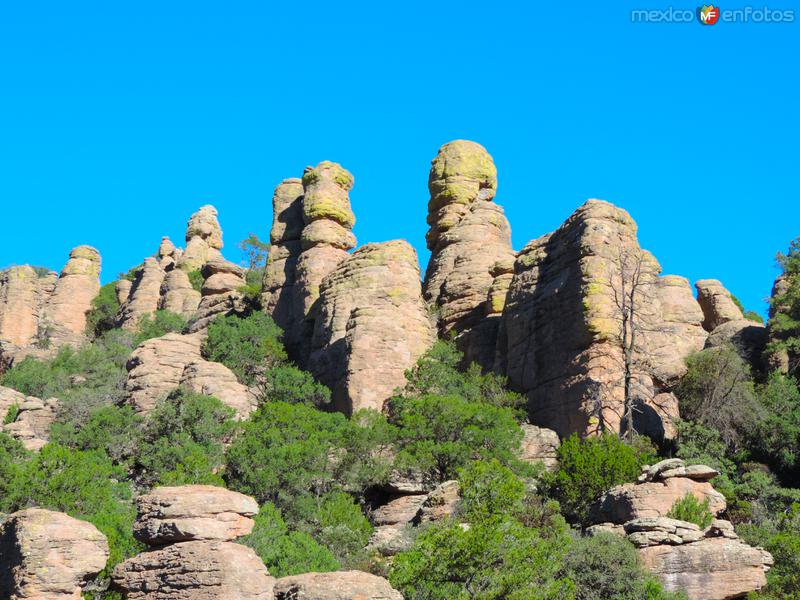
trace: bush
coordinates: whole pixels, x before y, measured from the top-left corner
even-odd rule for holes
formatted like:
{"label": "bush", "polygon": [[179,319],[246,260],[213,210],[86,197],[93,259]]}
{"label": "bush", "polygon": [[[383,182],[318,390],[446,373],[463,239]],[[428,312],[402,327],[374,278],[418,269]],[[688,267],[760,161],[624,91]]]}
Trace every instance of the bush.
{"label": "bush", "polygon": [[208,336],[203,347],[203,354],[206,359],[224,364],[233,371],[241,382],[247,385],[255,385],[269,368],[283,363],[286,359],[286,354],[280,340],[282,332],[270,317],[260,312],[255,312],[244,318],[234,315],[221,316],[211,322],[208,328]]}
{"label": "bush", "polygon": [[99,293],[92,301],[91,308],[86,317],[86,333],[91,337],[99,337],[103,333],[112,329],[116,326],[116,318],[120,305],[117,299],[116,288],[116,282],[112,282],[101,287]]}
{"label": "bush", "polygon": [[265,503],[255,517],[255,525],[251,533],[237,541],[253,549],[267,567],[272,576],[281,577],[309,572],[327,572],[339,570],[341,566],[329,550],[315,541],[311,536],[304,532],[289,530],[281,515],[280,510],[270,503]]}
{"label": "bush", "polygon": [[800,366],[800,237],[791,242],[789,250],[787,254],[778,253],[777,260],[783,271],[783,284],[778,292],[770,299],[770,318],[768,324],[770,332],[770,341],[767,347],[767,353],[773,357],[775,365],[785,362],[777,357],[784,355],[789,374],[795,374]]}
{"label": "bush", "polygon": [[563,442],[558,452],[559,468],[548,480],[551,491],[560,502],[565,515],[568,519],[587,525],[589,505],[603,493],[616,485],[634,481],[641,471],[641,466],[652,457],[639,455],[634,449],[627,445],[615,435],[605,432],[602,436],[591,437],[581,440],[575,433]]}
{"label": "bush", "polygon": [[523,501],[525,497],[525,487],[522,481],[517,478],[512,471],[495,460],[488,461],[477,461],[469,464],[461,470],[459,475],[461,502],[464,517],[470,522],[478,522],[493,518],[507,518],[513,516],[519,516],[523,511]]}
{"label": "bush", "polygon": [[191,285],[194,290],[200,292],[205,281],[205,279],[199,269],[191,271],[187,274]]}
{"label": "bush", "polygon": [[51,441],[76,450],[102,450],[117,464],[127,463],[136,453],[142,440],[142,418],[136,415],[130,406],[102,406],[92,412],[85,423],[80,426],[74,422],[54,422],[51,428],[50,437]]}
{"label": "bush", "polygon": [[761,457],[782,472],[797,481],[800,477],[798,458],[800,454],[800,390],[794,378],[773,371],[764,385],[759,388],[759,398],[764,409],[763,415],[753,433],[750,444]]}
{"label": "bush", "polygon": [[160,337],[169,333],[182,331],[187,326],[187,321],[183,316],[167,310],[158,310],[153,313],[143,315],[139,320],[137,333],[134,344],[136,346],[149,339]]}
{"label": "bush", "polygon": [[310,534],[323,545],[329,549],[343,568],[353,568],[359,561],[365,557],[365,548],[369,541],[372,531],[372,527],[358,505],[353,502],[353,498],[349,494],[342,492],[332,492],[321,498],[315,511],[305,519],[305,527]]}
{"label": "bush", "polygon": [[279,365],[266,372],[266,384],[264,388],[264,396],[261,401],[296,403],[322,408],[331,404],[331,393],[329,388],[317,382],[311,374],[292,365]]}
{"label": "bush", "polygon": [[2,503],[2,498],[6,497],[10,492],[10,484],[14,479],[20,466],[28,459],[29,454],[19,442],[0,430],[0,506]]}
{"label": "bush", "polygon": [[513,465],[519,469],[525,468],[515,457],[514,453],[521,441],[522,432],[517,423],[512,409],[481,403],[471,402],[457,396],[425,396],[421,397],[400,397],[392,399],[390,403],[391,422],[398,428],[398,447],[397,464],[400,469],[410,473],[419,474],[426,482],[439,483],[456,478],[458,469],[466,466],[469,461],[496,459],[502,464]]}
{"label": "bush", "polygon": [[692,493],[687,492],[685,496],[674,503],[667,515],[667,517],[693,523],[704,529],[710,525],[714,518],[709,508],[710,503],[707,497],[701,503]]}

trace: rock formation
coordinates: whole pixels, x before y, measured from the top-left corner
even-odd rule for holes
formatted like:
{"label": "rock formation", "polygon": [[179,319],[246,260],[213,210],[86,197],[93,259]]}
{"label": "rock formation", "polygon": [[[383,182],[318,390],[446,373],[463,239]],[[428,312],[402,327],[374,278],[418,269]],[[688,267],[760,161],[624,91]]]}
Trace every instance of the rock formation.
{"label": "rock formation", "polygon": [[[485,367],[490,367],[493,361],[497,321],[485,318],[486,314],[496,310],[500,296],[496,288],[491,299],[495,306],[487,306],[487,298],[495,278],[504,273],[504,267],[515,258],[510,239],[510,227],[501,207],[493,201],[497,186],[496,168],[491,157],[481,145],[469,141],[457,140],[442,146],[432,162],[429,178],[430,197],[427,221],[430,227],[426,239],[431,255],[424,281],[424,298],[439,311],[439,332],[445,335],[452,331],[458,333],[458,342],[468,360],[473,360]],[[499,270],[492,270],[499,263]],[[501,280],[499,288],[506,282]]]}
{"label": "rock formation", "polygon": [[0,273],[0,338],[7,341],[16,346],[23,347],[33,343],[38,334],[39,318],[44,296],[40,279],[35,270],[27,265],[11,267]]}
{"label": "rock formation", "polygon": [[560,441],[556,432],[552,430],[528,424],[522,424],[523,436],[519,454],[519,458],[524,461],[532,463],[538,462],[542,462],[547,470],[551,471],[556,469],[558,465],[558,450],[560,446]]}
{"label": "rock formation", "polygon": [[345,259],[321,282],[309,367],[319,379],[333,390],[334,407],[348,414],[363,407],[382,411],[384,401],[390,397],[395,389],[405,384],[404,374],[434,341],[434,332],[429,322],[421,294],[418,263],[415,250],[405,240],[364,245]]}
{"label": "rock formation", "polygon": [[297,263],[302,250],[301,237],[304,225],[303,210],[303,182],[297,178],[289,178],[278,185],[273,196],[273,221],[270,233],[271,244],[264,275],[262,301],[263,308],[285,332],[294,332],[304,317],[302,301],[297,286]]}
{"label": "rock formation", "polygon": [[687,466],[679,459],[670,459],[645,468],[637,484],[628,484],[612,489],[593,507],[592,518],[603,522],[589,528],[588,533],[593,534],[603,531],[624,535],[637,547],[644,567],[658,577],[668,591],[684,591],[691,600],[725,600],[742,597],[766,585],[765,573],[773,563],[772,555],[760,548],[754,548],[740,541],[729,521],[715,519],[705,530],[693,523],[665,517],[673,503],[689,492],[700,499],[709,498],[711,513],[716,514],[725,509],[724,498],[708,483],[718,472],[704,465]]}
{"label": "rock formation", "polygon": [[44,400],[34,397],[24,397],[17,405],[17,413],[14,420],[1,426],[3,431],[21,443],[27,450],[38,451],[48,443],[50,427],[55,419],[57,406],[60,401],[56,398],[51,398]]}
{"label": "rock formation", "polygon": [[215,397],[236,411],[237,418],[245,418],[256,409],[258,403],[255,393],[246,386],[238,382],[235,374],[223,364],[202,360],[187,363],[181,377],[180,386],[191,392]]}
{"label": "rock formation", "polygon": [[249,496],[218,487],[206,485],[188,485],[175,487],[159,487],[144,495],[138,497],[136,501],[138,514],[134,529],[134,537],[148,545],[161,545],[195,540],[216,541],[229,541],[250,533],[254,525],[252,518],[259,510],[258,504]]}
{"label": "rock formation", "polygon": [[138,329],[142,317],[149,315],[158,310],[161,297],[161,289],[165,274],[157,259],[153,257],[147,257],[142,267],[136,273],[135,279],[130,289],[125,303],[119,309],[118,324],[125,329],[134,331]]}
{"label": "rock formation", "polygon": [[165,275],[161,286],[158,310],[166,310],[180,315],[187,319],[191,318],[197,310],[201,299],[201,293],[194,289],[187,273],[179,269],[170,269]]}
{"label": "rock formation", "polygon": [[218,316],[243,310],[243,295],[242,288],[246,285],[244,269],[219,257],[208,261],[201,267],[201,273],[205,279],[201,291],[201,299],[196,312],[188,328],[188,332],[197,332],[205,329],[212,320]]}
{"label": "rock formation", "polygon": [[90,523],[72,518],[65,514],[36,508],[30,508],[8,516],[0,528],[0,598],[12,600],[80,600],[83,583],[97,575],[104,567],[109,555],[108,544],[105,536]]}
{"label": "rock formation", "polygon": [[623,285],[630,293],[630,284],[635,278],[637,291],[634,297],[637,338],[625,338],[634,351],[630,366],[634,381],[632,392],[637,407],[635,429],[657,438],[668,437],[676,414],[660,415],[663,406],[656,406],[653,401],[661,392],[666,392],[685,371],[684,356],[703,347],[707,335],[700,325],[701,314],[685,279],[673,277],[659,277],[660,267],[653,256],[638,246],[635,223],[625,211],[601,200],[588,200],[559,229],[527,244],[517,257],[501,323],[496,369],[507,374],[512,387],[527,395],[532,422],[554,429],[562,437],[574,432],[589,433],[603,428],[619,431],[625,407],[622,314]]}
{"label": "rock formation", "polygon": [[137,538],[155,547],[123,562],[115,568],[112,577],[115,588],[121,590],[127,600],[272,600],[274,581],[261,560],[250,548],[232,542],[235,538],[250,532],[254,524],[251,518],[259,509],[255,500],[244,495],[211,486],[183,486],[156,489],[137,500],[137,519],[134,525],[134,533]]}
{"label": "rock formation", "polygon": [[742,312],[733,300],[731,293],[717,280],[705,279],[696,282],[697,298],[704,314],[703,327],[709,332],[713,331],[718,326],[730,321],[742,320],[744,317]]}
{"label": "rock formation", "polygon": [[188,222],[185,237],[186,247],[178,261],[178,267],[187,272],[197,270],[210,260],[222,258],[221,251],[223,245],[221,228],[217,219],[217,209],[210,205],[205,205],[192,215]]}
{"label": "rock formation", "polygon": [[274,591],[276,600],[403,600],[402,594],[392,588],[390,584],[383,578],[367,573],[359,571],[340,571],[329,573],[311,573],[281,578],[276,581]]}

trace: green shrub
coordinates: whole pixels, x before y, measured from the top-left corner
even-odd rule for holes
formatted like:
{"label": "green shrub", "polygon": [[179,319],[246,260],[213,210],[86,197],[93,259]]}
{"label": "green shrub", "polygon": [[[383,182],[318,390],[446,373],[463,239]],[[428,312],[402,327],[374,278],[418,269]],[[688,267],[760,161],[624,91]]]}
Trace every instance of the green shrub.
{"label": "green shrub", "polygon": [[767,347],[767,354],[773,357],[775,363],[779,364],[784,361],[777,358],[783,354],[789,374],[796,374],[800,364],[800,237],[791,242],[789,250],[786,254],[779,253],[777,259],[783,271],[783,286],[770,300],[771,316],[768,322],[770,333],[770,341]]}
{"label": "green shrub", "polygon": [[641,466],[652,457],[639,456],[636,451],[613,434],[607,433],[600,436],[591,437],[581,440],[575,433],[563,442],[558,452],[559,467],[555,474],[548,478],[552,493],[559,500],[567,518],[583,524],[587,523],[589,505],[603,493],[616,485],[634,481],[641,471]]}
{"label": "green shrub", "polygon": [[137,333],[134,343],[137,346],[148,339],[157,338],[169,333],[182,331],[187,326],[187,321],[183,316],[167,310],[158,310],[153,313],[143,315],[139,320]]}
{"label": "green shrub", "polygon": [[188,272],[187,274],[192,287],[196,291],[200,292],[205,281],[205,279],[199,269]]}
{"label": "green shrub", "polygon": [[92,301],[91,308],[86,317],[87,322],[86,327],[86,334],[92,337],[98,337],[104,332],[113,329],[116,325],[116,318],[120,305],[117,299],[116,288],[116,282],[112,282],[101,287],[99,293]]}
{"label": "green shrub", "polygon": [[464,517],[470,522],[478,522],[493,518],[507,518],[511,516],[519,516],[523,511],[523,501],[525,497],[525,487],[522,481],[514,475],[512,471],[493,459],[488,461],[478,461],[470,463],[459,472],[461,503]]}
{"label": "green shrub", "polygon": [[469,401],[457,396],[425,396],[421,397],[399,397],[392,399],[390,405],[391,421],[398,429],[398,443],[397,466],[406,472],[419,474],[426,482],[437,483],[456,478],[458,470],[474,460],[497,459],[501,464],[522,466],[515,458],[514,452],[518,448],[523,433],[517,424],[513,409]]}
{"label": "green shrub", "polygon": [[331,399],[331,393],[329,388],[317,382],[311,374],[292,365],[279,365],[266,372],[266,384],[264,388],[264,397],[261,401],[273,401],[291,403],[299,403],[320,408],[330,405]]}
{"label": "green shrub", "polygon": [[241,382],[247,385],[255,384],[268,368],[281,364],[286,360],[286,354],[280,339],[282,332],[269,316],[260,312],[255,312],[244,318],[234,315],[221,316],[211,322],[208,328],[208,336],[203,347],[203,355],[209,360],[222,363],[232,370]]}
{"label": "green shrub", "polygon": [[264,503],[254,519],[255,525],[251,533],[237,541],[253,549],[267,567],[272,576],[281,577],[309,572],[327,572],[339,570],[341,565],[327,548],[319,544],[307,533],[300,531],[290,531],[283,519],[279,510],[272,503]]}
{"label": "green shrub", "polygon": [[709,508],[710,503],[707,497],[701,502],[691,493],[687,492],[685,496],[674,503],[667,515],[667,517],[693,523],[704,529],[710,525],[714,518]]}
{"label": "green shrub", "polygon": [[10,485],[16,476],[18,470],[23,463],[29,458],[29,454],[19,442],[0,430],[0,505],[2,505],[2,498],[6,497],[10,492]]}
{"label": "green shrub", "polygon": [[365,557],[365,550],[372,532],[372,527],[360,508],[349,494],[342,492],[331,492],[318,501],[316,509],[304,519],[306,531],[324,546],[329,549],[343,568],[352,568]]}
{"label": "green shrub", "polygon": [[91,412],[86,422],[80,425],[73,422],[54,422],[51,428],[50,441],[78,450],[102,450],[117,464],[127,463],[136,453],[142,441],[142,418],[136,415],[130,406],[102,406]]}
{"label": "green shrub", "polygon": [[10,424],[15,422],[20,410],[19,405],[15,404],[10,405],[3,419],[3,424]]}
{"label": "green shrub", "polygon": [[796,481],[800,479],[800,463],[798,459],[800,455],[800,389],[794,379],[776,371],[770,374],[765,384],[759,387],[759,398],[764,410],[763,415],[754,431],[749,443],[762,458],[784,474],[788,475]]}

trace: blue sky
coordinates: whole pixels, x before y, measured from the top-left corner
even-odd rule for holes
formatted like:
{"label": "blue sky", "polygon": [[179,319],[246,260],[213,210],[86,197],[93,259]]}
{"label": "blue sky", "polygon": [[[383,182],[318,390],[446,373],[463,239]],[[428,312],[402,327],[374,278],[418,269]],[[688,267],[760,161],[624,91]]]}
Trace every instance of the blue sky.
{"label": "blue sky", "polygon": [[[155,251],[162,234],[181,242],[187,218],[200,204],[213,203],[219,210],[229,259],[240,259],[234,245],[250,231],[268,238],[273,186],[323,159],[338,161],[356,176],[352,195],[359,243],[404,237],[416,246],[424,269],[428,256],[424,243],[428,165],[441,144],[460,137],[481,142],[494,156],[499,172],[498,200],[511,220],[515,248],[557,227],[585,198],[598,197],[627,208],[639,225],[641,243],[656,254],[666,273],[722,280],[747,306],[763,312],[775,273],[774,255],[800,233],[799,24],[632,24],[631,8],[666,8],[668,2],[560,3],[464,2],[342,3],[193,2],[145,3],[4,3],[0,21],[0,266],[27,262],[60,269],[72,247],[85,242],[101,249],[106,282]],[[770,9],[800,7],[771,1]]]}

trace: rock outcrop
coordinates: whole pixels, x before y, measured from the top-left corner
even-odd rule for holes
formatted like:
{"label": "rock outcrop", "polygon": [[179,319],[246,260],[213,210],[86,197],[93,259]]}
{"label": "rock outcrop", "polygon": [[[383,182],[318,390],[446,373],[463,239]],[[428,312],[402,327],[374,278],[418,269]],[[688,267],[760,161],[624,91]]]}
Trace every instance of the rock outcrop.
{"label": "rock outcrop", "polygon": [[743,313],[735,303],[731,294],[718,280],[710,279],[696,281],[695,286],[697,290],[697,299],[702,309],[704,315],[703,326],[710,333],[720,325],[731,321],[744,320]]}
{"label": "rock outcrop", "polygon": [[303,207],[303,190],[302,179],[290,177],[276,187],[273,197],[273,221],[270,233],[271,243],[263,280],[262,306],[284,332],[296,331],[304,316],[302,300],[297,285],[297,263],[302,250],[301,237],[304,226]]}
{"label": "rock outcrop", "polygon": [[223,258],[220,251],[223,246],[222,231],[218,221],[216,208],[210,205],[204,205],[196,212],[189,219],[185,236],[186,248],[177,262],[179,268],[187,272],[191,272],[200,268],[208,261]]}
{"label": "rock outcrop", "polygon": [[83,584],[103,570],[109,555],[108,544],[105,536],[90,523],[72,518],[65,514],[36,508],[31,508],[9,515],[0,527],[0,597],[12,600],[80,600]]}
{"label": "rock outcrop", "polygon": [[309,367],[319,380],[332,388],[334,407],[347,414],[363,408],[382,410],[384,402],[405,382],[404,374],[433,343],[435,334],[430,324],[421,294],[417,256],[413,248],[405,240],[364,245],[347,257],[320,284]]}
{"label": "rock outcrop", "polygon": [[637,547],[644,567],[657,576],[668,591],[683,591],[692,600],[725,600],[742,597],[766,585],[765,574],[774,562],[771,555],[763,549],[751,547],[738,539],[730,521],[715,519],[704,529],[693,523],[666,517],[672,505],[687,493],[692,493],[700,500],[709,499],[711,512],[716,515],[725,509],[724,499],[708,482],[719,473],[704,465],[686,466],[681,459],[669,459],[644,469],[638,483],[618,486],[607,493],[592,508],[591,518],[598,523],[587,530],[590,536],[604,531],[624,536]]}
{"label": "rock outcrop", "polygon": [[42,399],[28,396],[17,405],[17,414],[13,421],[2,425],[2,431],[19,441],[27,450],[38,451],[48,443],[50,428],[55,418],[59,400],[56,398]]}
{"label": "rock outcrop", "polygon": [[202,360],[186,364],[179,385],[191,392],[216,397],[228,406],[234,409],[238,418],[245,418],[256,409],[258,403],[255,393],[245,385],[239,383],[234,373],[223,364]]}
{"label": "rock outcrop", "polygon": [[397,591],[383,578],[367,573],[359,571],[340,571],[328,573],[311,573],[281,578],[276,581],[274,591],[276,600],[403,600],[403,596]]}
{"label": "rock outcrop", "polygon": [[523,437],[518,455],[521,460],[531,463],[542,462],[547,470],[551,471],[556,469],[558,465],[558,450],[560,446],[560,441],[556,432],[552,430],[529,424],[522,424]]}
{"label": "rock outcrop", "polygon": [[39,319],[44,297],[40,278],[34,269],[27,265],[11,267],[0,273],[0,338],[7,341],[16,346],[23,347],[33,343],[39,334]]}
{"label": "rock outcrop", "polygon": [[161,290],[165,275],[164,271],[155,257],[147,257],[144,261],[143,266],[136,272],[135,279],[130,289],[125,303],[120,307],[117,321],[119,326],[131,331],[137,331],[142,317],[153,314],[158,309],[161,298]]}
{"label": "rock outcrop", "polygon": [[254,524],[251,518],[259,509],[255,500],[242,494],[211,486],[160,487],[137,499],[138,514],[134,527],[134,536],[155,548],[127,560],[115,568],[112,577],[114,587],[122,592],[127,600],[273,600],[274,581],[261,560],[250,548],[232,542],[236,537],[250,533]]}
{"label": "rock outcrop", "polygon": [[159,487],[144,495],[138,497],[136,501],[138,514],[134,529],[134,537],[148,545],[162,545],[180,542],[201,540],[210,541],[230,541],[250,533],[254,525],[253,517],[259,510],[258,504],[249,496],[222,488],[208,485],[188,485],[173,487]]}
{"label": "rock outcrop", "polygon": [[[492,158],[481,145],[469,141],[457,140],[442,146],[432,162],[429,178],[430,197],[427,221],[430,227],[425,239],[431,255],[424,281],[424,298],[439,311],[439,333],[446,335],[454,331],[467,360],[473,360],[487,368],[493,363],[497,321],[484,318],[494,308],[487,306],[490,290],[497,275],[493,275],[493,269],[498,262],[501,266],[498,275],[502,273],[502,266],[514,259],[510,238],[510,227],[501,207],[493,201],[497,187],[497,172]],[[499,294],[495,289],[491,301],[497,306]],[[501,279],[498,288],[505,283]]]}
{"label": "rock outcrop", "polygon": [[194,315],[200,305],[201,293],[194,289],[187,273],[180,269],[173,268],[165,273],[161,288],[158,309],[167,310],[180,315],[188,320]]}
{"label": "rock outcrop", "polygon": [[[636,406],[634,428],[655,438],[668,437],[676,414],[660,415],[663,406],[655,406],[653,399],[670,388],[685,371],[684,356],[703,347],[707,335],[700,325],[701,314],[685,279],[659,276],[660,266],[651,254],[640,248],[636,237],[637,226],[626,211],[600,200],[587,200],[559,229],[527,244],[517,256],[501,323],[496,369],[507,374],[512,387],[528,396],[531,421],[554,430],[562,437],[577,432],[583,434],[605,429],[620,431],[625,407],[623,346],[633,347],[631,401]],[[635,279],[634,309],[637,337],[623,336],[622,315],[627,313],[622,302],[624,286],[628,290]]]}
{"label": "rock outcrop", "polygon": [[208,261],[201,267],[201,273],[205,279],[201,289],[201,300],[194,316],[187,329],[190,333],[200,331],[206,328],[211,321],[218,316],[240,311],[244,308],[243,301],[244,295],[242,289],[246,285],[244,269],[219,257]]}

